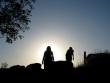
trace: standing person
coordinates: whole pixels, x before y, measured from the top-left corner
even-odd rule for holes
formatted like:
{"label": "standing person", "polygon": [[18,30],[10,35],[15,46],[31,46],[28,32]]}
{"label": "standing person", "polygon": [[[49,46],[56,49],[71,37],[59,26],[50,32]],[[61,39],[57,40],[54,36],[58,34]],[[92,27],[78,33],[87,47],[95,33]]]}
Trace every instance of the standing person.
{"label": "standing person", "polygon": [[72,62],[72,57],[74,61],[74,52],[73,54],[74,51],[72,47],[69,47],[69,48],[66,53],[66,61],[71,62]]}
{"label": "standing person", "polygon": [[53,52],[51,51],[51,47],[49,46],[47,46],[47,48],[45,52],[44,51],[43,61],[42,59],[42,64],[44,64],[44,69],[46,69],[47,70],[51,65],[54,60]]}

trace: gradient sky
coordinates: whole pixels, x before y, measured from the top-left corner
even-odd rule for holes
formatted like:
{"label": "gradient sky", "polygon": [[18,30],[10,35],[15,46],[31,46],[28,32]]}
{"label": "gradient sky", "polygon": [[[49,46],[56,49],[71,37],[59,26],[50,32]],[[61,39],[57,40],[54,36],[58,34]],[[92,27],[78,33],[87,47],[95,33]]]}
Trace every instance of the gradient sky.
{"label": "gradient sky", "polygon": [[35,62],[41,63],[43,55],[43,53],[47,45],[51,45],[51,48],[53,45],[53,51],[55,58],[56,62],[58,60],[65,60],[65,53],[69,46],[72,46],[75,52],[75,59],[74,63],[77,65],[81,62],[83,61],[83,52],[87,50],[87,54],[90,53],[97,51],[103,51],[107,49],[110,50],[110,35],[109,37],[110,31],[110,0],[37,0],[36,5],[35,3],[35,8],[32,12],[31,22],[29,26],[30,26],[30,30],[25,32],[23,35],[24,35],[24,39],[20,40],[17,41],[12,44],[8,44],[4,42],[4,40],[0,39],[0,63],[5,62],[7,62],[10,66],[18,64],[21,65],[27,65],[31,63],[37,63]]}

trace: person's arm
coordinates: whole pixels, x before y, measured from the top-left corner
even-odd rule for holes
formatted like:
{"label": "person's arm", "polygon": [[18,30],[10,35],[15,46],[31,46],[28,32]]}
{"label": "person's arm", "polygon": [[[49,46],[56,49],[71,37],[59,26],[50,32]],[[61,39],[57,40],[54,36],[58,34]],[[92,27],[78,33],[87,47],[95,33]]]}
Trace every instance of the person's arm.
{"label": "person's arm", "polygon": [[74,59],[74,53],[73,55],[73,61]]}
{"label": "person's arm", "polygon": [[74,49],[72,53],[73,57],[73,61],[74,59]]}
{"label": "person's arm", "polygon": [[43,56],[42,63],[43,65],[44,63],[44,58]]}
{"label": "person's arm", "polygon": [[42,60],[42,64],[44,64],[45,56],[45,52]]}
{"label": "person's arm", "polygon": [[52,54],[52,61],[54,61],[53,51]]}
{"label": "person's arm", "polygon": [[53,57],[53,62],[54,60],[54,55]]}

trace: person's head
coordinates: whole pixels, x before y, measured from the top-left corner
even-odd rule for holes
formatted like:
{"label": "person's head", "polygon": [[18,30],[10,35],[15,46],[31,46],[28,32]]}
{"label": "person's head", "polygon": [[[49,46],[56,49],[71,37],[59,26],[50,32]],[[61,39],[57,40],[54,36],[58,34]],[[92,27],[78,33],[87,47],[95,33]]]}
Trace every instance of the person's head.
{"label": "person's head", "polygon": [[73,48],[71,47],[69,47],[69,50],[73,50]]}
{"label": "person's head", "polygon": [[51,51],[51,47],[49,46],[47,46],[47,51]]}

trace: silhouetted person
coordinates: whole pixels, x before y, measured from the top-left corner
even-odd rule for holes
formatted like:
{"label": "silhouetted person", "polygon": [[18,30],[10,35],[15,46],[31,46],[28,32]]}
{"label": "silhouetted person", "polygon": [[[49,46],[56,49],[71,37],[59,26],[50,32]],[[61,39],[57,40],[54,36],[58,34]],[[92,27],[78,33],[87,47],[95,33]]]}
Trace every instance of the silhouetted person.
{"label": "silhouetted person", "polygon": [[54,60],[53,53],[51,50],[51,47],[49,45],[44,53],[43,60],[42,59],[42,64],[44,64],[44,69],[48,69],[51,65]]}
{"label": "silhouetted person", "polygon": [[73,51],[72,47],[69,47],[69,48],[66,53],[66,61],[71,62],[72,62],[72,57],[74,61],[74,53],[73,55],[74,49]]}

